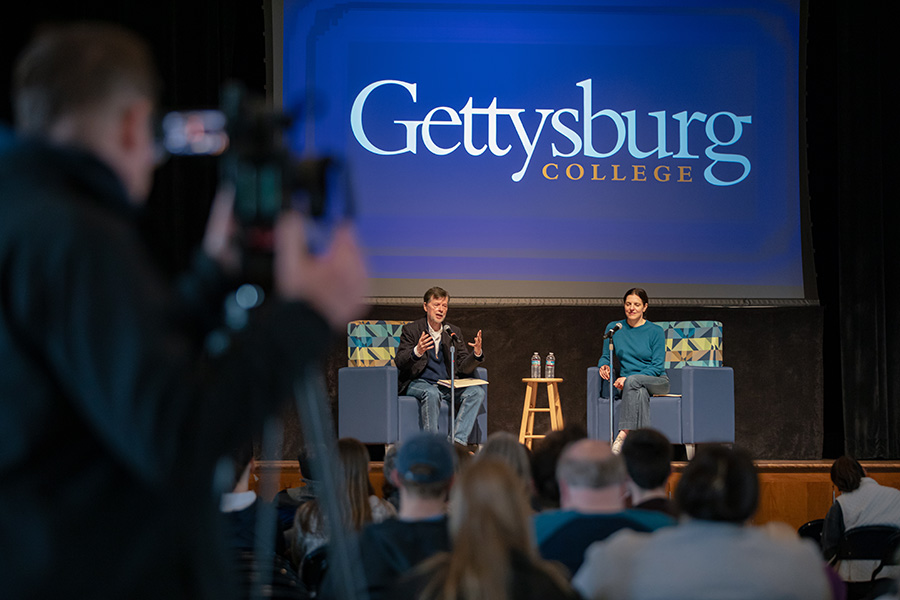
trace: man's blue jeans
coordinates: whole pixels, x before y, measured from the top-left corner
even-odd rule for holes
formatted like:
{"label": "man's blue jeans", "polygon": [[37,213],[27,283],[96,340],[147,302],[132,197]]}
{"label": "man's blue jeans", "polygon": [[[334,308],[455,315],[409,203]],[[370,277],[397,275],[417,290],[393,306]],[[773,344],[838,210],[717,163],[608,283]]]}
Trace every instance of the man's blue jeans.
{"label": "man's blue jeans", "polygon": [[[405,395],[414,396],[419,404],[420,428],[425,431],[438,432],[441,401],[449,403],[450,399],[450,388],[433,384],[421,379],[415,379],[409,385]],[[485,397],[485,392],[482,386],[470,386],[465,388],[455,390],[456,410],[456,433],[453,441],[465,445],[475,424],[476,419]],[[450,435],[448,431],[448,440]]]}

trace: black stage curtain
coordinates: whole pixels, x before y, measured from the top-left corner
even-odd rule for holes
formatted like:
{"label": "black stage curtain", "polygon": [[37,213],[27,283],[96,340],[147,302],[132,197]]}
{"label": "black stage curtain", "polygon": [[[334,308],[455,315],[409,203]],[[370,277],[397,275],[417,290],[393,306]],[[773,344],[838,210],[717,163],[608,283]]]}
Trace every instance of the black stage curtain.
{"label": "black stage curtain", "polygon": [[820,293],[826,309],[825,359],[828,385],[841,389],[842,415],[830,410],[831,430],[844,429],[842,450],[861,459],[900,458],[900,420],[898,416],[898,377],[900,373],[898,306],[900,295],[897,273],[900,239],[893,230],[897,194],[891,190],[890,174],[898,163],[898,124],[895,105],[897,51],[887,9],[880,5],[810,2],[809,39],[809,158],[812,213]]}

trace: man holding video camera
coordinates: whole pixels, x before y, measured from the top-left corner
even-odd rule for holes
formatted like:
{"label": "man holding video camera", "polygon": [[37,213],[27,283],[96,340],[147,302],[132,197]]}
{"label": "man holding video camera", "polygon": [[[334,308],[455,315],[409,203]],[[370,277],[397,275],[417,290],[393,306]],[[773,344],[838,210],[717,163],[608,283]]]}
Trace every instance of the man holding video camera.
{"label": "man holding video camera", "polygon": [[234,222],[226,192],[215,200],[201,254],[192,273],[189,300],[170,287],[153,267],[133,221],[133,210],[148,198],[155,164],[153,117],[159,84],[151,55],[143,42],[113,25],[72,25],[47,31],[28,46],[16,65],[14,92],[17,137],[0,145],[0,556],[1,595],[8,598],[229,598],[235,591],[223,566],[226,549],[219,527],[212,473],[218,459],[246,440],[291,397],[293,386],[326,353],[332,334],[361,313],[366,280],[362,258],[350,230],[338,230],[328,253],[313,258],[306,250],[302,216],[287,211],[274,223],[273,296],[251,312],[248,326],[233,332],[227,349],[214,355],[204,351],[205,332],[195,332],[197,322],[220,310],[228,288],[222,267],[235,267]]}

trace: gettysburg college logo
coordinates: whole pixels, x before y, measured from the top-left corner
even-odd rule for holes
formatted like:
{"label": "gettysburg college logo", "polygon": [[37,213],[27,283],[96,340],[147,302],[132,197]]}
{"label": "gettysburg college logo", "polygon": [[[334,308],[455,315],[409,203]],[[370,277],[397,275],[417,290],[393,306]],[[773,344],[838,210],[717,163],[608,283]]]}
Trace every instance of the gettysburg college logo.
{"label": "gettysburg college logo", "polygon": [[[350,113],[351,128],[354,138],[369,153],[386,156],[419,152],[420,142],[425,151],[437,156],[444,156],[460,150],[477,157],[489,152],[495,156],[504,156],[512,150],[512,143],[501,147],[497,139],[497,124],[505,119],[512,123],[525,158],[521,168],[510,176],[514,182],[522,181],[530,167],[532,157],[539,144],[550,144],[553,160],[539,167],[541,176],[549,180],[562,179],[596,181],[649,181],[691,183],[695,181],[694,166],[704,167],[702,178],[713,186],[732,186],[744,181],[751,171],[751,162],[745,155],[737,153],[745,126],[752,124],[752,116],[723,111],[712,114],[682,111],[672,114],[670,122],[665,109],[648,113],[656,122],[656,148],[639,148],[636,140],[637,117],[635,109],[619,112],[610,108],[594,111],[591,78],[576,83],[582,90],[582,108],[536,108],[540,124],[532,131],[527,131],[521,117],[526,108],[501,108],[496,97],[487,107],[476,107],[472,97],[461,107],[438,106],[430,109],[418,120],[401,117],[423,113],[416,110],[417,84],[398,80],[378,80],[364,87],[355,98]],[[369,136],[363,118],[363,111],[368,98],[386,86],[399,86],[409,94],[410,105],[396,107],[397,115],[381,115],[377,117],[405,129],[405,143],[399,147],[383,147]],[[457,142],[448,146],[440,146],[432,137],[432,127],[456,127],[461,130]],[[593,124],[605,118],[613,125],[616,133],[613,139],[595,140]],[[487,143],[478,147],[473,141],[473,133],[478,126],[487,128]],[[623,150],[638,161],[653,157],[661,163],[655,166],[622,161]],[[698,148],[705,145],[703,161],[699,154],[690,154],[689,147]],[[604,162],[596,162],[591,159],[610,159]]]}

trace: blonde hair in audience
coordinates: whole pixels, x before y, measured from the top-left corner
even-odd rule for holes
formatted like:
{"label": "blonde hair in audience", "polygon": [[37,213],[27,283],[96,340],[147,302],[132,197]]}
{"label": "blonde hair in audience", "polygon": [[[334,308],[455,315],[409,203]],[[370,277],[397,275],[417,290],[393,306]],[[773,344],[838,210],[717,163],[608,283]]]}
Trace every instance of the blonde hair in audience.
{"label": "blonde hair in audience", "polygon": [[564,588],[566,584],[565,579],[538,556],[531,523],[532,512],[519,479],[508,464],[497,459],[483,458],[471,462],[459,475],[450,492],[449,528],[453,544],[453,552],[440,554],[426,561],[417,571],[432,574],[420,597],[421,600],[501,600],[509,597],[512,571],[512,553],[516,552],[538,569],[544,570]]}
{"label": "blonde hair in audience", "polygon": [[515,434],[505,431],[499,431],[491,434],[476,456],[477,460],[489,459],[499,460],[508,464],[516,475],[524,482],[527,490],[530,494],[533,488],[530,457],[527,448],[520,442]]}

